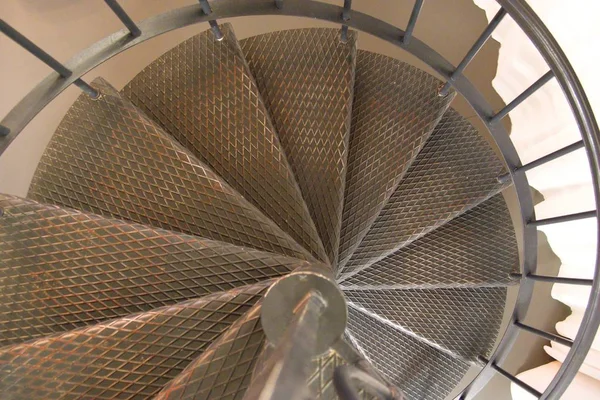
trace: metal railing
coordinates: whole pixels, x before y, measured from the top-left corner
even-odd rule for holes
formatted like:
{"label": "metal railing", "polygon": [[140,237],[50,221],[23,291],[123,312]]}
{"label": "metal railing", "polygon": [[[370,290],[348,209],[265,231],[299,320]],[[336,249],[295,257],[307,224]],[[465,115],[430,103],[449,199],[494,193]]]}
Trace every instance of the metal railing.
{"label": "metal railing", "polygon": [[[74,84],[93,97],[99,94],[81,78],[84,74],[117,54],[154,37],[175,29],[208,21],[216,38],[223,38],[216,20],[224,18],[263,15],[281,15],[314,18],[342,25],[341,40],[345,38],[349,27],[369,33],[409,52],[427,64],[448,82],[440,88],[439,94],[444,97],[452,87],[466,99],[492,135],[504,159],[510,173],[497,178],[501,181],[512,179],[519,203],[524,251],[521,261],[521,273],[513,275],[520,280],[518,298],[509,324],[499,344],[489,359],[478,359],[484,366],[480,374],[463,391],[459,397],[463,399],[472,398],[497,372],[540,399],[558,399],[575,376],[588,352],[600,323],[600,265],[597,257],[594,279],[581,279],[536,275],[537,259],[537,226],[569,221],[577,219],[598,217],[596,210],[541,220],[536,220],[529,186],[524,172],[540,166],[585,146],[590,164],[597,210],[600,199],[600,133],[590,105],[581,85],[564,53],[543,23],[524,0],[496,0],[502,7],[456,68],[440,55],[413,35],[424,1],[416,0],[406,31],[371,16],[351,9],[351,0],[346,0],[343,7],[310,0],[222,0],[209,4],[208,0],[152,17],[136,25],[115,0],[104,0],[127,28],[101,40],[63,64],[53,58],[1,19],[0,30],[55,71],[42,81],[16,105],[0,123],[0,155],[35,116],[69,85]],[[500,111],[496,113],[486,100],[462,73],[506,16],[511,17],[527,35],[547,62],[550,70]],[[582,140],[523,166],[515,149],[500,121],[552,78],[556,79],[562,88],[579,126]],[[591,286],[591,292],[579,331],[573,341],[522,323],[526,314],[536,282],[572,284]],[[528,333],[569,346],[570,350],[558,372],[544,392],[539,392],[501,367],[520,331]]]}

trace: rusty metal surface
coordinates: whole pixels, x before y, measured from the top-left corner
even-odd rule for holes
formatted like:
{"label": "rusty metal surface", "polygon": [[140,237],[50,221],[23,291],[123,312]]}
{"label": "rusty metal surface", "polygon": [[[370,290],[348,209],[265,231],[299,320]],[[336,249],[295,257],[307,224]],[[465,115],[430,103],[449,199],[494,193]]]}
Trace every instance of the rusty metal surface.
{"label": "rusty metal surface", "polygon": [[339,255],[341,271],[386,203],[408,168],[419,152],[453,98],[453,93],[443,99],[436,94],[441,82],[430,75],[414,67],[389,57],[365,51],[358,51],[356,64],[355,95],[352,113],[352,124]]}
{"label": "rusty metal surface", "polygon": [[384,258],[493,196],[507,185],[497,182],[497,177],[505,172],[505,167],[487,142],[468,121],[454,110],[448,110],[396,189],[345,267],[340,279],[344,280],[361,270]]}
{"label": "rusty metal surface", "polygon": [[485,288],[439,289],[345,291],[351,306],[385,322],[397,329],[447,353],[456,358],[475,363],[478,356],[489,356],[498,334],[504,310],[506,295],[506,287]]}
{"label": "rusty metal surface", "polygon": [[307,266],[308,262],[164,230],[43,204],[9,195],[0,195],[0,207],[5,213],[0,219],[0,323],[0,346],[78,328],[85,325],[144,311],[193,298],[285,275],[297,268]]}
{"label": "rusty metal surface", "polygon": [[445,399],[460,381],[469,368],[469,364],[465,362],[454,358],[449,355],[349,306],[349,319],[348,330],[359,351],[388,379],[402,390],[408,399],[414,399],[441,400]]}
{"label": "rusty metal surface", "polygon": [[326,260],[325,252],[307,207],[286,157],[230,24],[222,24],[221,29],[224,36],[223,41],[217,41],[209,30],[181,43],[148,65],[124,88],[123,93],[197,157],[208,165],[235,189],[320,260]]}
{"label": "rusty metal surface", "polygon": [[514,229],[506,203],[502,195],[498,194],[483,203],[374,264],[362,270],[339,284],[345,290],[444,288],[503,286],[514,283],[508,274],[519,271],[519,254]]}
{"label": "rusty metal surface", "polygon": [[180,374],[166,385],[164,389],[156,396],[155,400],[198,399],[242,399],[249,385],[254,367],[261,352],[265,337],[260,322],[260,305],[257,304],[238,320],[225,332],[199,357],[195,360]]}
{"label": "rusty metal surface", "polygon": [[122,96],[103,79],[99,78],[92,83],[103,95],[96,101],[85,95],[80,96],[70,109],[58,128],[44,154],[34,176],[28,196],[40,202],[50,203],[107,216],[145,224],[267,251],[303,258],[311,258],[304,249],[208,168],[188,153],[176,143],[159,127]]}
{"label": "rusty metal surface", "polygon": [[283,148],[295,175],[331,263],[335,265],[338,251],[347,163],[356,56],[356,32],[349,32],[347,43],[341,43],[339,29],[323,28],[309,28],[274,32],[244,39],[240,43]]}
{"label": "rusty metal surface", "polygon": [[34,399],[83,398],[105,399],[116,398],[124,399],[148,398],[157,394],[166,384],[180,373],[232,324],[249,310],[260,298],[268,285],[261,283],[211,295],[201,298],[110,321],[60,334],[0,349],[0,390],[5,398]]}

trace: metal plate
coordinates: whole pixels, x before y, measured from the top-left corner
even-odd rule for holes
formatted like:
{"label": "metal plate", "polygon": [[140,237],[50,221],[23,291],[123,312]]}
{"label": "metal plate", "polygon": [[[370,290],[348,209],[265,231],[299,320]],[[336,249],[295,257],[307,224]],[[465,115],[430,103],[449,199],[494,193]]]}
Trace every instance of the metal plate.
{"label": "metal plate", "polygon": [[118,218],[235,244],[306,259],[311,257],[296,242],[209,169],[180,147],[160,128],[102,79],[98,78],[92,84],[102,92],[102,97],[95,101],[84,95],[80,96],[70,109],[58,128],[41,160],[32,182],[29,197],[42,202],[57,204],[110,217]]}
{"label": "metal plate", "polygon": [[455,357],[475,363],[478,356],[489,356],[498,334],[504,310],[506,295],[506,287],[490,288],[450,289],[344,291],[351,306],[385,322],[404,333],[415,337]]}
{"label": "metal plate", "polygon": [[0,195],[0,209],[5,210],[0,222],[0,314],[0,346],[77,328],[85,325],[144,311],[212,293],[262,281],[284,275],[298,268],[307,266],[308,262],[177,233],[47,205],[8,195]]}
{"label": "metal plate", "polygon": [[340,284],[343,290],[446,288],[502,286],[514,283],[508,274],[519,271],[519,259],[515,233],[507,206],[502,195],[498,194],[483,203],[392,254],[355,274]]}
{"label": "metal plate", "polygon": [[0,390],[5,398],[48,399],[67,398],[121,399],[138,398],[149,398],[159,392],[164,385],[179,374],[234,322],[248,311],[260,298],[266,284],[249,286],[122,318],[58,335],[0,349]]}
{"label": "metal plate", "polygon": [[356,34],[349,31],[347,43],[341,43],[339,29],[309,28],[274,32],[242,40],[240,44],[257,85],[312,216],[330,261],[335,266],[339,242],[348,151],[356,56]]}
{"label": "metal plate", "polygon": [[506,187],[497,181],[497,177],[505,172],[504,165],[487,142],[468,121],[453,110],[448,110],[400,183],[344,269],[342,280],[389,255],[479,204]]}
{"label": "metal plate", "polygon": [[449,394],[460,381],[469,368],[469,363],[453,358],[447,354],[389,326],[349,306],[349,320],[348,331],[356,343],[358,348],[377,369],[381,373],[404,392],[408,399],[443,400]]}
{"label": "metal plate", "polygon": [[203,162],[207,164],[235,189],[320,260],[327,259],[312,219],[278,139],[262,100],[230,24],[225,24],[221,26],[224,37],[222,41],[216,41],[211,31],[206,31],[183,42],[154,61],[143,70],[123,89],[123,93]]}
{"label": "metal plate", "polygon": [[155,399],[159,400],[194,399],[241,399],[249,385],[254,367],[261,352],[265,337],[261,327],[260,318],[260,305],[256,305],[239,319],[224,333],[199,357],[195,360],[180,374],[165,386]]}
{"label": "metal plate", "polygon": [[363,238],[400,181],[409,166],[419,152],[453,98],[453,94],[442,99],[436,93],[441,82],[430,75],[416,68],[386,56],[360,50],[357,55],[355,93],[352,115],[352,126],[340,246],[340,269],[344,266]]}

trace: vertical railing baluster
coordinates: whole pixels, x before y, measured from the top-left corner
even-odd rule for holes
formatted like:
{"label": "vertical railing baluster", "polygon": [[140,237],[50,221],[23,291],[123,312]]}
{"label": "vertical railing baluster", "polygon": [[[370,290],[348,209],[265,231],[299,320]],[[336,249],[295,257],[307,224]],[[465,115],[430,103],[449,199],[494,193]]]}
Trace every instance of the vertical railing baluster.
{"label": "vertical railing baluster", "polygon": [[505,117],[508,113],[514,109],[524,101],[530,96],[543,86],[551,79],[555,76],[552,71],[548,71],[548,72],[535,82],[512,101],[489,120],[490,123],[493,124],[498,122]]}
{"label": "vertical railing baluster", "polygon": [[[214,35],[217,41],[221,41],[223,39],[223,35],[218,24],[216,20],[209,20],[209,24]],[[208,1],[209,0],[199,0],[203,13],[208,16],[212,13],[212,10]]]}
{"label": "vertical railing baluster", "polygon": [[[41,61],[57,72],[62,78],[68,78],[72,75],[72,71],[71,71],[19,32],[8,24],[4,20],[0,19],[0,31],[18,44]],[[100,94],[96,90],[83,80],[79,78],[72,82],[87,94],[96,99]]]}
{"label": "vertical railing baluster", "polygon": [[[344,0],[344,4],[342,14],[342,21],[346,22],[350,20],[350,12],[351,10],[352,0]],[[344,44],[345,43],[347,42],[348,32],[348,26],[344,24],[343,23],[341,30],[341,40]]]}
{"label": "vertical railing baluster", "polygon": [[508,13],[502,7],[490,22],[489,24],[468,52],[459,64],[443,87],[439,91],[439,96],[446,96],[449,92],[452,82],[454,82],[459,75],[463,73],[466,68],[487,41],[497,27],[506,15]]}
{"label": "vertical railing baluster", "polygon": [[[492,368],[499,373],[535,397],[539,398],[543,395],[534,388],[529,385],[510,373],[505,370],[499,366],[495,362],[491,362],[491,368]],[[489,361],[482,357],[479,357],[479,360],[486,365]]]}
{"label": "vertical railing baluster", "polygon": [[403,37],[402,38],[402,44],[407,45],[410,41],[412,36],[420,13],[424,3],[424,0],[416,0],[410,16],[408,24]]}
{"label": "vertical railing baluster", "polygon": [[139,28],[124,10],[119,4],[116,0],[105,0],[105,2],[111,9],[115,14],[127,28],[130,32],[133,37],[137,37],[141,35],[141,31]]}

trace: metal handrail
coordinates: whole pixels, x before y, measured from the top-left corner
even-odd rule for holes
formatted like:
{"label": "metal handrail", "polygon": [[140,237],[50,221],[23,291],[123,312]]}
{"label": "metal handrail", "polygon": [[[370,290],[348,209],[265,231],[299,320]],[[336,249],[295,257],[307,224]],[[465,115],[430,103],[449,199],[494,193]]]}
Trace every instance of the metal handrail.
{"label": "metal handrail", "polygon": [[[461,394],[460,398],[471,398],[497,371],[528,390],[527,385],[500,367],[521,329],[546,337],[550,334],[522,324],[531,299],[534,282],[541,281],[565,282],[571,278],[544,277],[536,274],[537,260],[537,226],[541,222],[556,223],[569,216],[537,221],[526,175],[518,172],[537,167],[549,159],[535,161],[523,167],[519,157],[503,126],[497,122],[554,76],[562,87],[579,126],[590,163],[597,209],[600,198],[600,134],[589,103],[583,89],[566,57],[548,30],[524,0],[497,0],[502,9],[457,68],[432,49],[412,35],[423,1],[416,0],[406,32],[392,25],[365,14],[350,9],[351,1],[346,1],[344,7],[307,0],[220,0],[209,5],[207,0],[199,0],[199,4],[170,11],[150,18],[136,25],[114,0],[107,2],[127,27],[94,44],[62,65],[69,73],[53,72],[23,98],[0,123],[0,155],[31,120],[59,94],[71,84],[86,88],[81,76],[117,54],[145,41],[169,31],[202,22],[209,22],[215,36],[219,38],[217,19],[261,15],[282,15],[314,18],[342,25],[342,38],[348,26],[369,33],[409,52],[430,66],[447,82],[441,90],[441,94],[447,93],[450,86],[463,95],[490,132],[502,154],[515,188],[521,212],[522,240],[525,249],[521,267],[521,284],[510,324],[489,360],[482,361],[485,365],[482,371]],[[535,45],[550,67],[550,71],[497,114],[481,94],[462,73],[506,13],[517,23]],[[544,393],[534,393],[543,399],[559,398],[577,372],[585,357],[600,323],[600,264],[597,259],[594,279],[578,283],[592,285],[589,301],[580,329],[562,366]],[[583,217],[596,217],[596,210],[577,214]],[[568,153],[571,149],[552,153],[554,159]]]}

